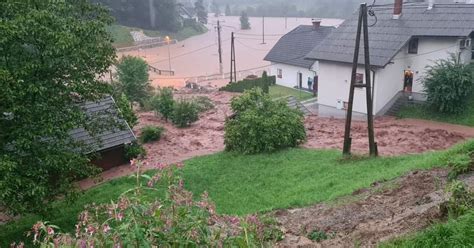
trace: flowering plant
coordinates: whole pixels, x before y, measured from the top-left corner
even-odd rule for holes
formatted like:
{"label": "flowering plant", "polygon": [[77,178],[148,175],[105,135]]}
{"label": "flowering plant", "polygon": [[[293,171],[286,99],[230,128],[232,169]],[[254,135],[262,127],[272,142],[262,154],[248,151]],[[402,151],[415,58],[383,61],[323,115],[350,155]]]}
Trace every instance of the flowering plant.
{"label": "flowering plant", "polygon": [[[43,247],[79,247],[83,248],[96,247],[170,247],[195,246],[218,247],[229,246],[246,247],[269,246],[281,237],[281,233],[274,224],[256,215],[252,215],[245,217],[227,216],[217,215],[215,206],[210,200],[206,192],[202,194],[200,201],[194,202],[192,193],[184,189],[184,181],[178,174],[181,164],[170,166],[161,164],[157,165],[158,172],[152,176],[142,173],[143,162],[132,160],[131,164],[135,169],[136,186],[122,194],[117,201],[102,205],[90,204],[79,216],[75,234],[61,233],[57,227],[46,222],[39,222],[34,225],[30,234],[33,238],[34,243]],[[164,199],[149,200],[150,192],[159,194],[163,185],[167,188]],[[12,247],[23,247],[20,245],[12,244]]]}

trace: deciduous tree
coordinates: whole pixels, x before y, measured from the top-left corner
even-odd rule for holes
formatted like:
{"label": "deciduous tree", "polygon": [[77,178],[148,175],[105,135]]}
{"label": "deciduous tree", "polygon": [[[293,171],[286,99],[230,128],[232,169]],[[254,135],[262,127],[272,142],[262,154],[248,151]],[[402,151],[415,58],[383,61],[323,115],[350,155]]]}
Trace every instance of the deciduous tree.
{"label": "deciduous tree", "polygon": [[91,174],[94,170],[83,153],[85,146],[72,139],[69,134],[70,130],[77,127],[85,127],[92,134],[99,132],[82,110],[79,103],[85,101],[93,101],[103,98],[109,91],[109,85],[100,81],[100,75],[106,73],[115,59],[115,51],[111,44],[111,38],[105,28],[113,22],[107,10],[92,4],[87,0],[40,1],[1,1],[0,4],[0,153],[0,205],[5,206],[14,213],[37,212],[46,209],[45,205],[59,195],[71,193],[74,187],[72,183],[80,178]]}
{"label": "deciduous tree", "polygon": [[149,79],[148,68],[148,64],[142,59],[138,57],[130,56],[124,56],[119,62],[117,66],[117,70],[118,82],[122,91],[132,103],[136,102],[142,105],[149,95],[150,86]]}

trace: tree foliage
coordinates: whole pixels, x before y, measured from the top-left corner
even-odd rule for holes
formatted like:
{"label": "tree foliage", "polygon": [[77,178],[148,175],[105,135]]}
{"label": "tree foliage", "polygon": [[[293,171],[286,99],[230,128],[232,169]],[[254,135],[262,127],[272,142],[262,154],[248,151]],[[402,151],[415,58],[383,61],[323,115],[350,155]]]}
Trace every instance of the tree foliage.
{"label": "tree foliage", "polygon": [[195,3],[195,9],[198,19],[198,21],[204,24],[207,24],[208,22],[208,14],[206,9],[204,6],[203,0],[197,0]]}
{"label": "tree foliage", "polygon": [[220,16],[221,12],[221,10],[219,4],[214,0],[212,3],[211,7],[212,11],[213,12],[215,17],[216,17]]}
{"label": "tree foliage", "polygon": [[459,62],[455,55],[454,55],[447,59],[443,59],[436,61],[434,65],[427,67],[427,72],[423,82],[428,98],[427,100],[429,105],[437,111],[444,113],[453,114],[459,113],[463,111],[469,95],[473,92],[473,67]]}
{"label": "tree foliage", "polygon": [[178,31],[182,26],[178,10],[178,6],[176,0],[123,0],[119,1],[115,0],[92,0],[107,6],[108,6],[119,24],[132,27],[136,27],[144,29],[149,29],[156,30],[156,29],[174,32]]}
{"label": "tree foliage", "polygon": [[105,28],[113,22],[106,9],[91,4],[86,0],[64,0],[55,2],[45,1],[4,1],[0,2],[0,97],[0,203],[15,213],[32,212],[46,209],[45,205],[59,194],[69,193],[73,188],[72,182],[95,171],[81,151],[84,145],[73,140],[68,133],[72,128],[83,127],[93,134],[99,131],[99,123],[93,123],[83,112],[78,102],[102,99],[109,90],[109,86],[99,80],[98,76],[107,72],[115,59],[115,51],[111,44],[111,38]]}
{"label": "tree foliage", "polygon": [[295,147],[306,139],[306,135],[303,116],[301,112],[297,110],[290,109],[285,101],[274,101],[258,87],[247,91],[242,96],[232,99],[231,106],[234,113],[234,117],[227,120],[225,124],[225,143],[227,151],[234,151],[245,154],[253,154],[267,152],[271,152],[290,147]]}
{"label": "tree foliage", "polygon": [[174,104],[173,111],[171,118],[173,124],[180,128],[183,128],[188,127],[199,119],[199,109],[195,102],[182,99],[181,99]]}
{"label": "tree foliage", "polygon": [[225,15],[227,16],[231,16],[232,14],[232,12],[229,4],[226,4],[225,11]]}
{"label": "tree foliage", "polygon": [[240,18],[241,28],[243,30],[247,30],[251,28],[249,21],[249,19],[247,14],[244,10],[241,14]]}
{"label": "tree foliage", "polygon": [[130,102],[125,94],[122,93],[120,97],[116,100],[117,107],[118,107],[121,113],[122,117],[128,124],[132,129],[138,122],[138,118],[133,111],[133,109],[131,106]]}
{"label": "tree foliage", "polygon": [[152,107],[156,114],[160,114],[165,120],[168,120],[171,116],[173,112],[173,108],[175,103],[173,97],[173,89],[171,88],[166,87],[166,88],[161,89],[157,95],[152,98],[151,103]]}
{"label": "tree foliage", "polygon": [[149,96],[149,93],[151,86],[149,82],[148,65],[142,58],[131,56],[124,56],[119,62],[117,66],[117,73],[119,85],[122,91],[132,103],[136,102],[142,105],[146,100]]}

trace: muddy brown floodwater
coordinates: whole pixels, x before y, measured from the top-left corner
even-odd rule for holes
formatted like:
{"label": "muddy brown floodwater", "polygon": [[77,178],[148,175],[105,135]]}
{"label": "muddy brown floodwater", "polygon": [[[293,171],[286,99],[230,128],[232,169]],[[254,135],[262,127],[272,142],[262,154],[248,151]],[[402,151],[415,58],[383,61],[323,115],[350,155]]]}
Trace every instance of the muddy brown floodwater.
{"label": "muddy brown floodwater", "polygon": [[[189,98],[201,95],[207,96],[213,101],[215,108],[200,115],[200,119],[189,128],[179,129],[158,117],[153,112],[139,113],[140,124],[134,130],[139,137],[141,127],[148,125],[164,126],[166,130],[161,140],[157,142],[145,145],[148,155],[146,160],[151,168],[158,163],[164,163],[168,164],[177,163],[198,156],[216,153],[224,150],[224,129],[225,119],[232,114],[230,107],[230,101],[236,94],[215,91],[208,93],[195,94],[189,91],[183,90],[175,94],[177,98]],[[393,118],[384,117],[375,119],[376,139],[381,157],[406,154],[412,154],[445,149],[468,138],[474,137],[474,128],[460,126],[426,121],[412,120],[398,120]],[[307,133],[307,142],[302,147],[314,149],[341,149],[344,135],[344,120],[331,118],[324,118],[313,115],[306,117],[305,122]],[[368,148],[367,133],[364,122],[354,121],[352,128],[352,149],[355,154],[368,154]],[[132,173],[129,167],[125,165],[103,172],[101,176],[105,180],[122,176]],[[81,181],[81,187],[88,188],[97,183],[92,180]]]}
{"label": "muddy brown floodwater", "polygon": [[[182,88],[187,80],[200,83],[207,82],[206,76],[218,74],[220,70],[218,52],[216,24],[219,18],[222,26],[222,38],[223,72],[228,74],[230,70],[230,44],[231,32],[235,32],[236,65],[238,73],[238,79],[251,74],[261,74],[271,63],[263,60],[264,57],[282,36],[294,28],[299,25],[311,25],[311,18],[287,18],[287,24],[285,28],[285,18],[265,18],[265,44],[262,44],[262,18],[251,17],[249,20],[252,28],[249,30],[240,30],[240,24],[239,17],[235,16],[227,17],[210,17],[207,33],[184,40],[169,46],[170,51],[169,55],[167,46],[148,49],[143,49],[130,52],[118,53],[119,57],[125,55],[130,55],[142,57],[151,65],[162,70],[168,70],[170,66],[169,57],[171,57],[171,67],[175,72],[175,76],[171,77],[156,74],[151,72],[150,77],[154,86],[173,86],[177,88]],[[322,19],[322,25],[327,26],[333,26],[341,24],[343,20],[335,19]],[[229,80],[212,80],[213,85],[221,85],[227,83]]]}

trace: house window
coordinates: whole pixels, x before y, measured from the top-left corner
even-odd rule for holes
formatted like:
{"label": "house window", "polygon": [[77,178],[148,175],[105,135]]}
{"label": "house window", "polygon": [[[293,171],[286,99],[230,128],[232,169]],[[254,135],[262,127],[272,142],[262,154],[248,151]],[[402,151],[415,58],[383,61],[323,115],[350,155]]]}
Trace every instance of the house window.
{"label": "house window", "polygon": [[282,78],[282,69],[277,69],[277,76],[278,78]]}
{"label": "house window", "polygon": [[418,53],[418,49],[419,39],[417,38],[412,38],[409,42],[408,49],[408,53],[411,54],[416,54]]}

